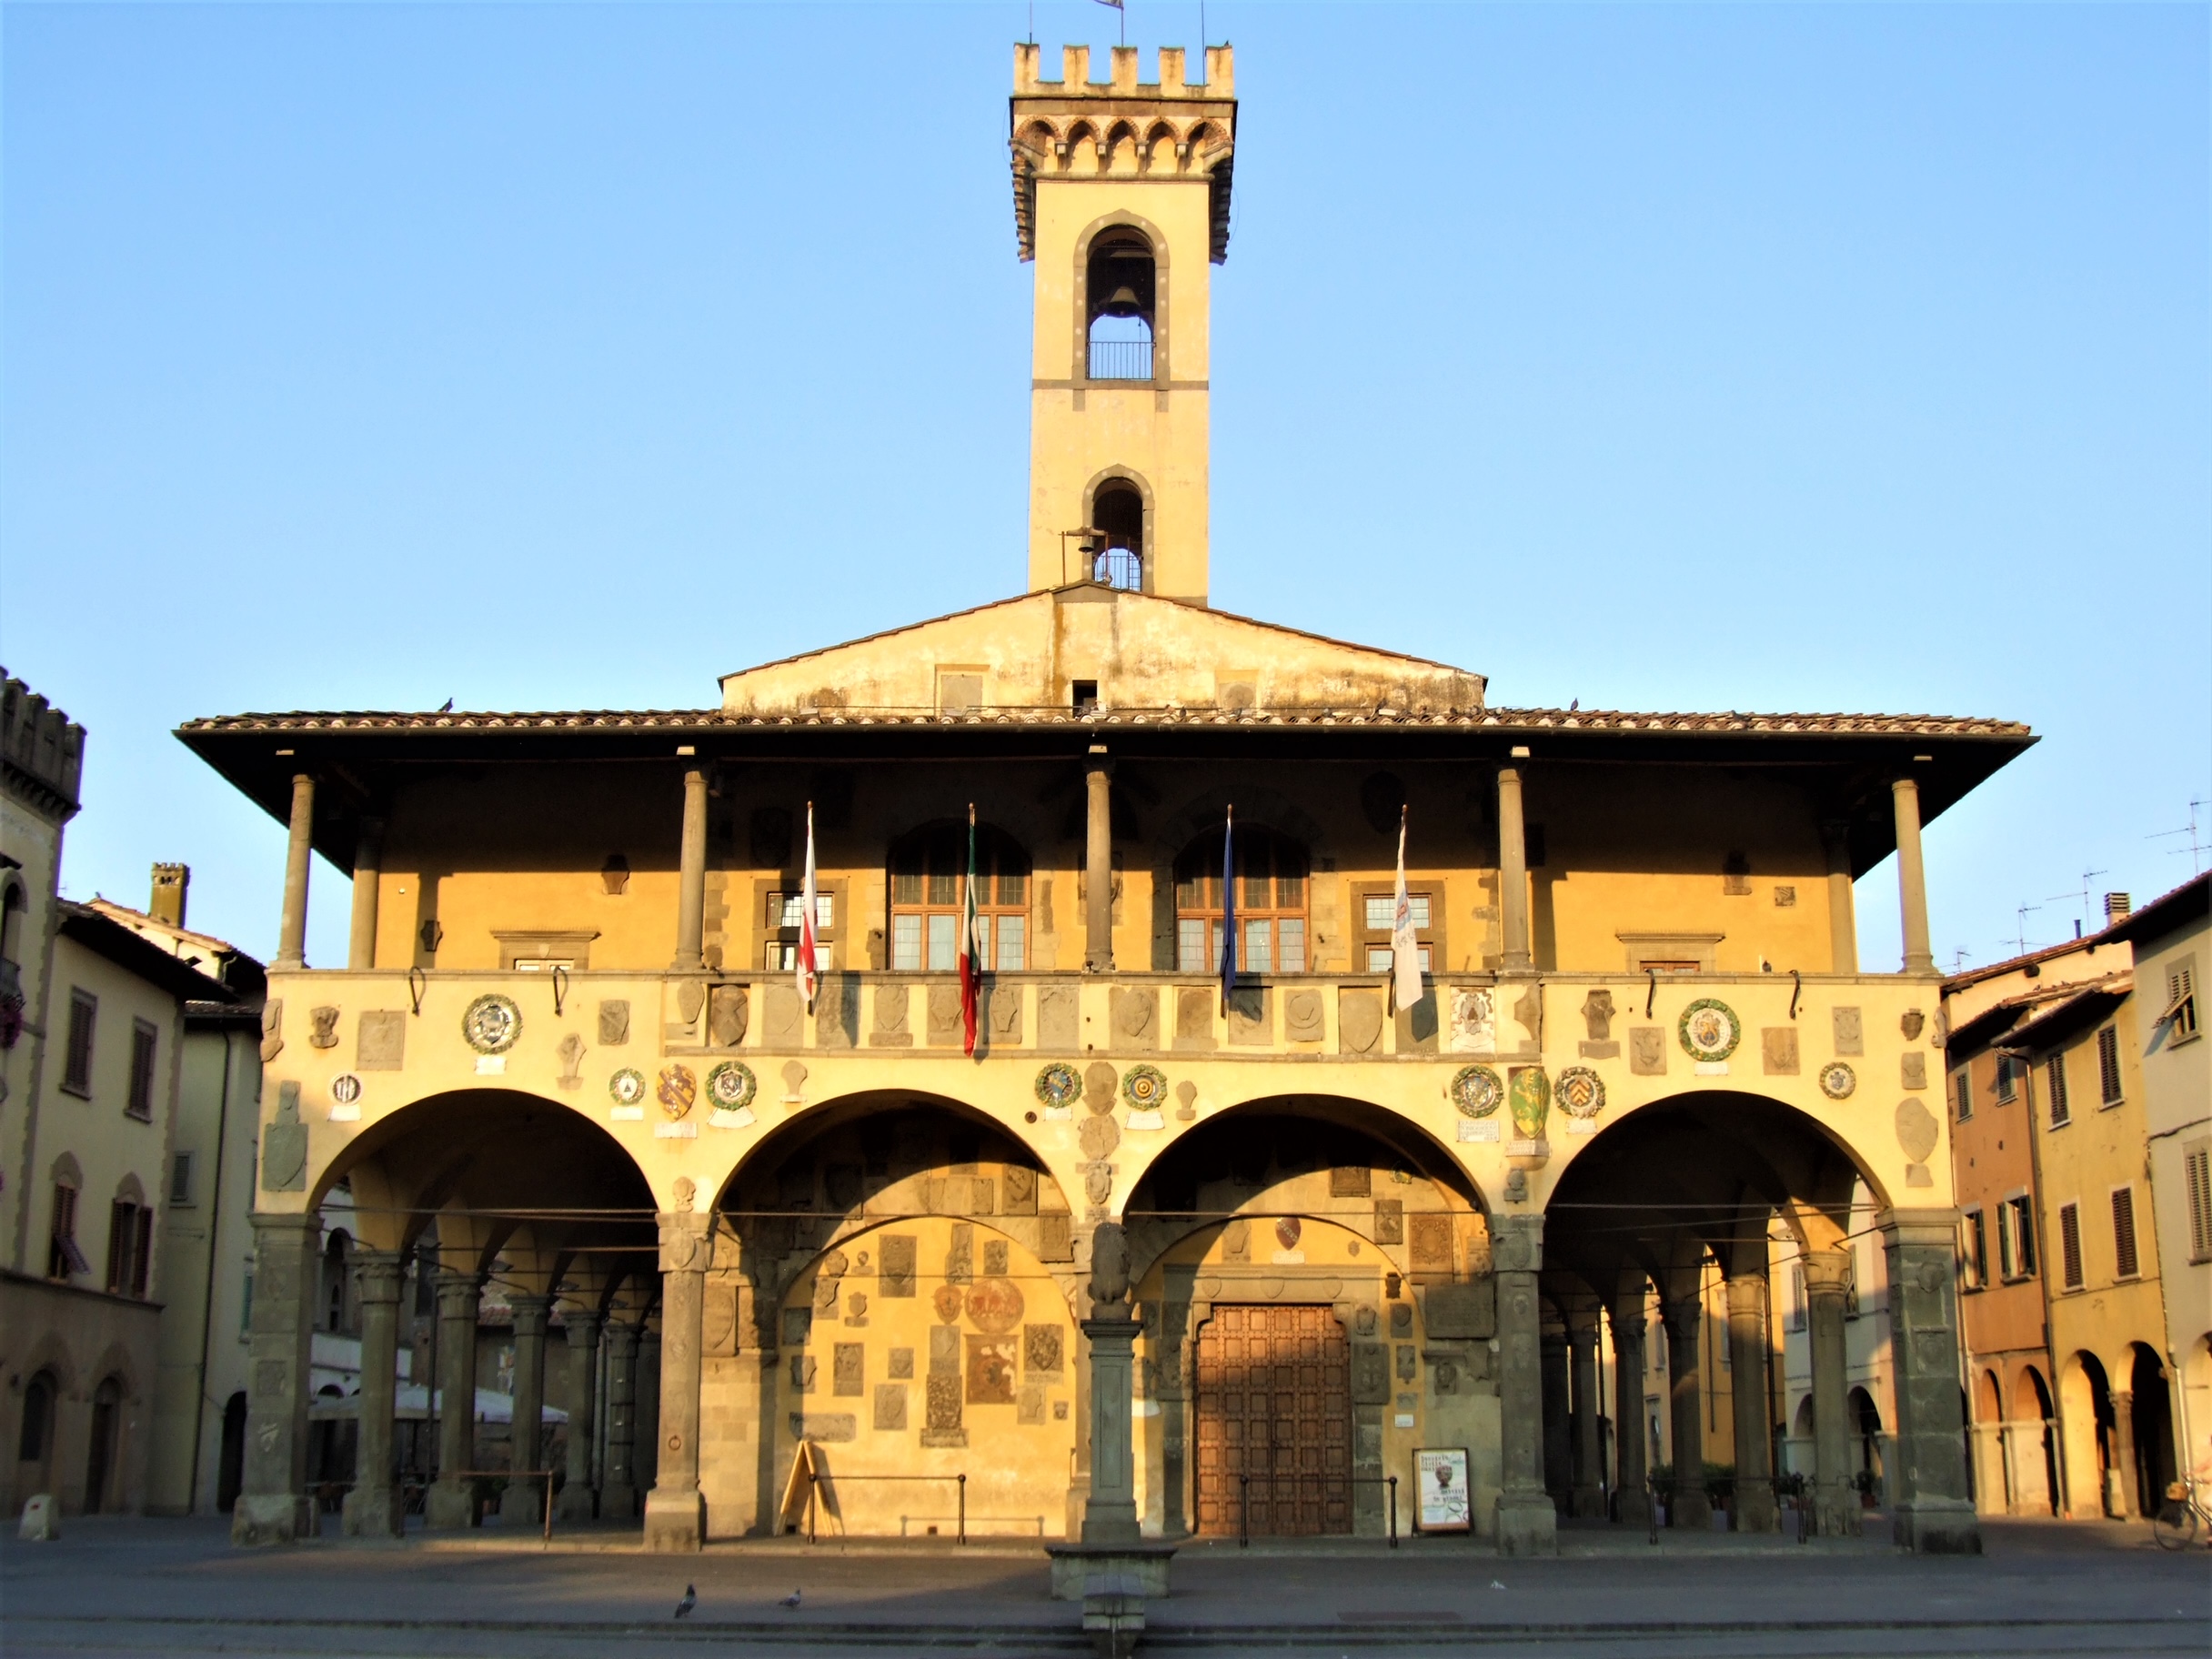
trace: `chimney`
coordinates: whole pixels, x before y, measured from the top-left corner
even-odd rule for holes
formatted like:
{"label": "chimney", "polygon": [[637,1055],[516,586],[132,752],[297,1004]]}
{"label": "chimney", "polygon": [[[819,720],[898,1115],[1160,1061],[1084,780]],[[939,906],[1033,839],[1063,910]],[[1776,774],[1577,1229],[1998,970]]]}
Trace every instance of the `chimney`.
{"label": "chimney", "polygon": [[190,870],[186,864],[156,862],[153,865],[149,914],[157,920],[179,929],[185,928]]}
{"label": "chimney", "polygon": [[2126,892],[2106,892],[2104,900],[2106,926],[2110,927],[2125,920],[2132,913],[2132,904],[2130,895]]}

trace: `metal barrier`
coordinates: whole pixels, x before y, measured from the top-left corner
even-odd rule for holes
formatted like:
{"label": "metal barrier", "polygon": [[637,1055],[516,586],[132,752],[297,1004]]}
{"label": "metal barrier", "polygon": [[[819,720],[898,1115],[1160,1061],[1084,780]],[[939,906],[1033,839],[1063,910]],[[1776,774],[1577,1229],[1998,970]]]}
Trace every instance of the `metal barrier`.
{"label": "metal barrier", "polygon": [[1088,361],[1089,377],[1095,380],[1122,380],[1149,381],[1154,378],[1153,341],[1148,340],[1093,340],[1089,343]]}
{"label": "metal barrier", "polygon": [[969,1476],[963,1472],[949,1475],[930,1474],[852,1474],[831,1471],[825,1473],[815,1470],[810,1462],[805,1466],[808,1483],[808,1538],[810,1545],[817,1542],[817,1509],[816,1488],[822,1483],[836,1484],[840,1482],[955,1482],[958,1487],[958,1528],[955,1543],[964,1547],[966,1541],[965,1485]]}
{"label": "metal barrier", "polygon": [[1271,1486],[1286,1481],[1294,1484],[1307,1481],[1336,1483],[1351,1488],[1364,1485],[1384,1485],[1388,1488],[1387,1531],[1389,1548],[1395,1550],[1400,1546],[1397,1524],[1397,1475],[1362,1477],[1351,1475],[1332,1475],[1317,1472],[1254,1475],[1248,1473],[1239,1473],[1239,1548],[1249,1548],[1249,1486],[1256,1480]]}

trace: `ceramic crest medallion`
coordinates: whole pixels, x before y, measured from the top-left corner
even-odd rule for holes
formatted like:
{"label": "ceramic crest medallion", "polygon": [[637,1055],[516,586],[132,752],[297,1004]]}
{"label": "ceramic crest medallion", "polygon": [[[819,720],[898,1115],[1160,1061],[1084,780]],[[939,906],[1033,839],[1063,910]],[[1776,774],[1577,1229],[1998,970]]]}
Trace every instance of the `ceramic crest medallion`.
{"label": "ceramic crest medallion", "polygon": [[463,1034],[472,1050],[482,1055],[498,1055],[509,1051],[518,1037],[522,1020],[518,1005],[508,997],[495,993],[478,997],[469,1004],[463,1020]]}

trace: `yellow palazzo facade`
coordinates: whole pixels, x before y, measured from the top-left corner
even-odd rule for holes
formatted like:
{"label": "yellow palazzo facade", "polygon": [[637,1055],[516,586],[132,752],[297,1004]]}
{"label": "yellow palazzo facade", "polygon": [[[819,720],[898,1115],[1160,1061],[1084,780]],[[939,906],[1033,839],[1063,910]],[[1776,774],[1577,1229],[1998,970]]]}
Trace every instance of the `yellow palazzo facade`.
{"label": "yellow palazzo facade", "polygon": [[[1228,47],[1191,84],[1178,52],[1145,84],[1131,49],[1095,85],[1077,52],[1053,83],[1021,46],[1010,125],[1020,249],[1038,263],[1029,591],[1007,601],[726,676],[718,707],[665,712],[248,714],[191,722],[183,740],[291,828],[281,951],[269,974],[248,1457],[235,1535],[275,1542],[305,1526],[307,1324],[320,1206],[343,1182],[361,1234],[362,1427],[349,1531],[396,1529],[389,1383],[403,1273],[436,1292],[443,1375],[467,1387],[484,1280],[513,1307],[517,1471],[548,1454],[534,1421],[552,1375],[569,1413],[558,1502],[566,1516],[639,1519],[649,1547],[676,1549],[805,1523],[858,1535],[966,1530],[1062,1542],[1382,1531],[1451,1519],[1416,1494],[1423,1451],[1464,1453],[1468,1529],[1515,1553],[1549,1549],[1558,1514],[1641,1521],[1650,1494],[1643,1406],[1648,1300],[1664,1310],[1677,1463],[1734,1463],[1733,1525],[1775,1526],[1768,1232],[1779,1222],[1805,1262],[1820,1463],[1805,1523],[1855,1531],[1842,1378],[1853,1192],[1871,1193],[1888,1260],[1904,1543],[1978,1548],[1965,1482],[1950,1172],[1919,829],[2033,739],[2016,724],[1922,717],[1654,714],[1497,708],[1480,674],[1217,612],[1206,607],[1207,274],[1225,255],[1237,114]],[[1709,1266],[1725,1275],[1734,1445],[1703,1445],[1697,1355]],[[1862,970],[1852,880],[1895,851],[1906,950],[1900,970]],[[310,866],[317,854],[354,876],[349,962],[303,960]],[[970,1053],[953,950],[968,881],[971,809],[984,965]],[[468,1424],[444,1426],[427,1523],[472,1524]],[[1399,1008],[1389,981],[1400,825],[1424,989]],[[810,1000],[793,972],[810,822],[825,970]],[[1704,1494],[1684,1481],[1674,1523],[1704,1524]],[[1227,925],[1243,965],[1232,989],[1217,973]]]}

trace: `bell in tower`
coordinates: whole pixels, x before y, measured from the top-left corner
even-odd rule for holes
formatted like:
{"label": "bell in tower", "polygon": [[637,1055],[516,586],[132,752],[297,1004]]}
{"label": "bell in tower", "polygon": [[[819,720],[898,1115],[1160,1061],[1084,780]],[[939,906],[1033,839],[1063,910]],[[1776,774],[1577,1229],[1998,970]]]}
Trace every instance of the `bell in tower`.
{"label": "bell in tower", "polygon": [[1089,580],[1203,605],[1208,592],[1210,266],[1225,257],[1235,113],[1231,48],[1207,48],[1205,81],[1186,84],[1182,49],[1161,48],[1158,82],[1140,83],[1137,48],[1113,48],[1110,81],[1090,81],[1088,47],[1066,47],[1060,82],[1040,80],[1038,47],[1017,45],[1010,133],[1021,257],[1035,262],[1029,588],[1034,590]]}

